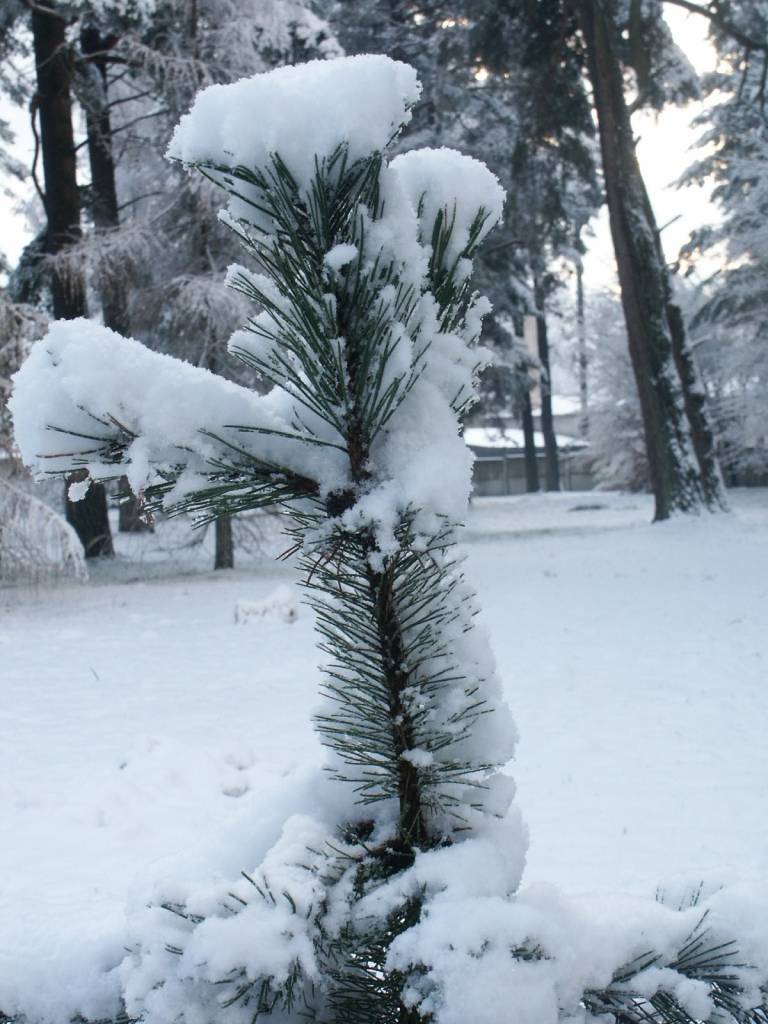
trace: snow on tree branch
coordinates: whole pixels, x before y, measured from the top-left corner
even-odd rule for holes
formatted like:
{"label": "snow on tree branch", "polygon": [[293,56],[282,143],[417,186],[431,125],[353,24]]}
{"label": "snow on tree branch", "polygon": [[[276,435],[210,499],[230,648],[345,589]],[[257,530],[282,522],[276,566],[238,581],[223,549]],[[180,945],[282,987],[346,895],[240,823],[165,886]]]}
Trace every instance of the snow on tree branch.
{"label": "snow on tree branch", "polygon": [[189,489],[206,481],[218,466],[253,475],[294,475],[321,492],[341,486],[346,479],[341,454],[315,438],[306,441],[292,423],[294,403],[287,393],[276,391],[266,398],[204,370],[158,353],[88,320],[56,321],[16,375],[11,405],[17,442],[26,463],[39,475],[68,472],[78,467],[87,469],[93,479],[107,479],[125,473],[137,493],[159,478],[177,483],[168,501],[179,501]]}

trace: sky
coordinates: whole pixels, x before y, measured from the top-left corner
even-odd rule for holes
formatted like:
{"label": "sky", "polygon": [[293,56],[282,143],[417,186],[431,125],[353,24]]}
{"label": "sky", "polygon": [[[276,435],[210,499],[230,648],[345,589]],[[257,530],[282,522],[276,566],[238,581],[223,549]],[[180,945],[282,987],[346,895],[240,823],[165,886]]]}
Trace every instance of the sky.
{"label": "sky", "polygon": [[[30,229],[25,217],[18,209],[19,202],[31,194],[30,182],[23,183],[11,179],[2,181],[0,192],[0,249],[12,266],[16,262],[24,245],[29,241]],[[25,166],[30,166],[33,156],[33,147],[27,112],[11,104],[4,95],[0,95],[0,119],[8,122],[16,137],[12,155]]]}
{"label": "sky", "polygon": [[[660,115],[636,115],[634,122],[639,139],[638,154],[659,225],[663,226],[679,215],[678,219],[663,230],[662,238],[667,258],[673,260],[692,229],[712,219],[715,215],[708,198],[707,188],[698,187],[674,188],[673,183],[694,158],[691,148],[698,134],[689,125],[701,108],[701,103],[692,103],[683,108],[669,108]],[[0,248],[12,266],[36,230],[28,222],[19,205],[33,194],[31,183],[13,183],[2,182],[11,192],[0,190]],[[668,6],[666,14],[677,42],[700,73],[705,73],[714,67],[714,51],[706,41],[706,23],[704,18]],[[585,239],[589,248],[585,263],[585,284],[593,288],[615,286],[615,269],[607,213],[604,209],[592,225],[593,237]],[[0,97],[0,117],[8,121],[17,135],[14,156],[23,163],[31,165],[33,146],[27,111],[11,106],[4,97]]]}

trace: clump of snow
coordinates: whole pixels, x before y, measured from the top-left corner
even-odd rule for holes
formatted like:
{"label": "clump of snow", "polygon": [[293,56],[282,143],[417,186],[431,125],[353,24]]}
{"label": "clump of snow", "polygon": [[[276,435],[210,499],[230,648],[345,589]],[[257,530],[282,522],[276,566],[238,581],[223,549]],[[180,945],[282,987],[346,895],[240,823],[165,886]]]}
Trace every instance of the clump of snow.
{"label": "clump of snow", "polygon": [[411,150],[394,158],[389,165],[391,170],[399,179],[414,208],[419,211],[422,244],[431,246],[434,226],[439,215],[443,216],[445,225],[452,225],[450,240],[444,255],[443,265],[450,269],[470,242],[470,231],[480,214],[481,225],[473,240],[478,244],[502,218],[506,194],[496,177],[484,163],[460,152],[445,147]]}
{"label": "clump of snow", "polygon": [[[199,93],[189,114],[184,116],[174,132],[167,155],[188,165],[230,168],[242,167],[270,174],[272,157],[277,153],[303,193],[309,189],[318,161],[328,160],[340,146],[345,146],[350,162],[383,150],[400,128],[410,120],[410,109],[419,98],[420,88],[414,68],[382,55],[371,54],[283,67],[227,85],[213,85]],[[244,199],[231,198],[229,209],[232,215],[254,221],[253,203],[259,204],[259,189],[254,186],[243,190]]]}
{"label": "clump of snow", "polygon": [[235,605],[234,620],[236,624],[246,624],[253,621],[267,620],[272,619],[288,623],[295,622],[299,614],[298,600],[294,589],[284,584],[282,584],[263,599],[257,601],[244,599],[239,599]]}
{"label": "clump of snow", "polygon": [[[410,1004],[439,1024],[499,1024],[510,1019],[539,1024],[557,1024],[562,1020],[583,1019],[585,1000],[590,1007],[590,993],[601,993],[621,970],[651,949],[658,958],[625,982],[625,991],[647,999],[660,991],[674,996],[693,1019],[708,1019],[712,1008],[709,985],[675,969],[675,957],[695,934],[701,938],[700,950],[716,947],[739,933],[732,894],[724,894],[719,901],[678,910],[650,900],[622,896],[569,898],[551,886],[537,885],[505,898],[492,851],[470,841],[455,854],[454,848],[421,855],[400,884],[418,885],[429,894],[422,921],[393,940],[386,967],[406,973],[413,967],[408,990]],[[749,993],[765,981],[767,962],[763,952],[749,968],[734,962],[728,969]]]}
{"label": "clump of snow", "polygon": [[[262,981],[268,981],[274,991],[285,985],[295,972],[310,982],[320,980],[316,949],[319,937],[317,921],[326,894],[316,862],[322,862],[329,835],[326,824],[302,814],[289,816],[278,839],[257,868],[230,880],[188,892],[179,889],[165,905],[139,909],[130,925],[135,948],[120,966],[120,978],[127,1014],[150,1024],[165,1024],[169,1020],[209,1020],[250,1021],[253,1017]],[[252,1000],[234,998],[240,987],[253,984]]]}
{"label": "clump of snow", "polygon": [[340,243],[327,252],[324,259],[325,264],[332,270],[337,272],[357,258],[359,252],[356,246],[349,243]]}

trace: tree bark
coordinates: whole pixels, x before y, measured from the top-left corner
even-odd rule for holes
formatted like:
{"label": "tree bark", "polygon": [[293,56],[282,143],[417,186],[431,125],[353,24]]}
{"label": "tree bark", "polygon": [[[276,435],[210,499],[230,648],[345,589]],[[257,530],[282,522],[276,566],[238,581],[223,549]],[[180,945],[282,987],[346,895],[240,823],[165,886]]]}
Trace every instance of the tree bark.
{"label": "tree bark", "polygon": [[[80,219],[80,198],[76,174],[76,161],[71,112],[71,56],[67,45],[65,20],[55,9],[54,2],[32,9],[32,25],[37,81],[36,103],[39,114],[47,225],[46,251],[53,256],[81,238]],[[103,485],[92,484],[83,500],[73,504],[65,493],[67,519],[77,532],[88,558],[112,555],[113,549]],[[53,314],[56,319],[73,319],[87,314],[84,282],[81,274],[54,272],[51,283]]]}
{"label": "tree bark", "polygon": [[[215,521],[215,545],[214,570],[234,568],[234,541],[231,516],[219,516]],[[218,361],[215,352],[209,352],[206,361],[208,370],[216,373]]]}
{"label": "tree bark", "polygon": [[576,264],[577,320],[577,352],[580,407],[579,432],[582,439],[586,441],[589,431],[588,359],[586,341],[586,328],[583,277],[583,262],[578,256]]}
{"label": "tree bark", "polygon": [[231,516],[219,516],[215,522],[215,554],[214,569],[234,569],[234,548]]}
{"label": "tree bark", "polygon": [[548,336],[542,287],[538,279],[534,283],[534,294],[536,306],[537,347],[540,366],[541,424],[545,451],[545,487],[547,491],[560,491],[559,458],[552,411],[552,394]]}
{"label": "tree bark", "polygon": [[681,310],[676,303],[669,302],[667,308],[672,337],[674,359],[682,385],[685,409],[690,426],[691,436],[698,463],[707,502],[710,508],[719,508],[725,511],[728,507],[725,486],[717,454],[715,436],[708,413],[706,394],[693,353],[688,342]]}
{"label": "tree bark", "polygon": [[528,493],[538,492],[540,488],[537,451],[536,449],[534,424],[530,390],[527,390],[523,396],[522,411],[522,424],[524,440],[525,471],[526,477],[526,489]]}
{"label": "tree bark", "polygon": [[[84,27],[81,33],[81,50],[87,62],[82,85],[82,100],[85,112],[88,151],[91,177],[91,211],[96,233],[105,233],[119,228],[119,219],[110,112],[108,98],[106,52],[115,41],[103,36],[94,28]],[[131,332],[127,306],[127,293],[123,276],[100,268],[99,287],[105,325],[126,336]]]}
{"label": "tree bark", "polygon": [[692,511],[709,502],[704,480],[697,466],[683,401],[682,387],[674,359],[672,332],[668,317],[668,298],[670,291],[667,268],[659,254],[658,232],[636,155],[628,107],[624,96],[622,69],[616,50],[617,34],[605,4],[592,0],[580,0],[577,10],[587,49],[588,67],[598,121],[609,216],[629,340],[629,347],[641,405],[652,487],[655,495],[655,520],[665,519],[677,511]]}

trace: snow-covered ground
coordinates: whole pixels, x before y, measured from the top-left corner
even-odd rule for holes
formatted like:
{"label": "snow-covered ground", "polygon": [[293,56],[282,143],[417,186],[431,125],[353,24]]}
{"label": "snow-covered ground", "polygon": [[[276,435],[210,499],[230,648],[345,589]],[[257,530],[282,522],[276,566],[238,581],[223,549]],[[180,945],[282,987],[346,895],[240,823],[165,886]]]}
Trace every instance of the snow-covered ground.
{"label": "snow-covered ground", "polygon": [[[304,608],[294,622],[277,613],[234,618],[238,602],[260,602],[295,577],[281,562],[221,574],[207,571],[195,552],[168,569],[148,555],[153,542],[134,538],[121,559],[86,584],[30,592],[0,590],[0,1010],[21,1002],[40,1012],[96,985],[98,970],[119,960],[126,941],[126,909],[146,903],[159,881],[232,874],[254,863],[253,845],[303,778],[314,773],[323,755],[308,722],[318,683],[311,618]],[[652,893],[657,885],[682,879],[764,884],[768,860],[768,491],[733,491],[734,514],[651,525],[648,498],[594,493],[476,500],[471,510],[467,539],[470,576],[476,585],[521,736],[515,774],[531,840],[526,882],[549,881],[571,891]]]}

